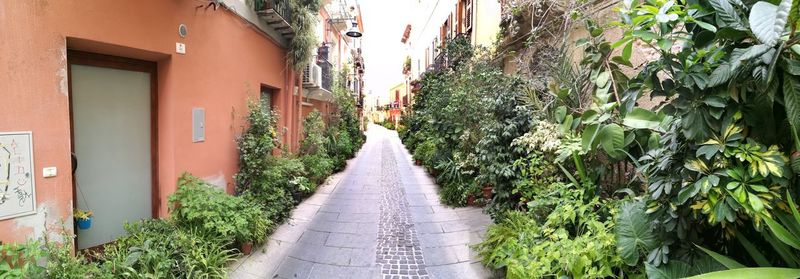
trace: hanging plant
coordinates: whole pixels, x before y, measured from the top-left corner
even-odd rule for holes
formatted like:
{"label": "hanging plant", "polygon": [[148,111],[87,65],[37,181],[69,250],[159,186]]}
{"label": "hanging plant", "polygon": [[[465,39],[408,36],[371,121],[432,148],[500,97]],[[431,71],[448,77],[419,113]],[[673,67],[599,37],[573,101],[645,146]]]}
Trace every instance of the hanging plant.
{"label": "hanging plant", "polygon": [[[318,14],[321,4],[319,0],[283,0],[288,1],[289,7],[289,11],[288,20],[295,33],[294,37],[290,39],[287,54],[287,60],[294,70],[299,71],[309,63],[312,55],[318,45],[318,39],[315,33],[315,29],[317,22],[316,14]],[[267,0],[248,0],[247,3],[252,8],[264,7]]]}
{"label": "hanging plant", "polygon": [[320,7],[320,0],[289,0],[292,17],[290,23],[295,31],[295,37],[290,40],[287,53],[289,62],[295,70],[300,70],[310,62],[311,57],[314,52],[316,47],[319,43],[315,33],[315,27],[317,23],[316,15]]}

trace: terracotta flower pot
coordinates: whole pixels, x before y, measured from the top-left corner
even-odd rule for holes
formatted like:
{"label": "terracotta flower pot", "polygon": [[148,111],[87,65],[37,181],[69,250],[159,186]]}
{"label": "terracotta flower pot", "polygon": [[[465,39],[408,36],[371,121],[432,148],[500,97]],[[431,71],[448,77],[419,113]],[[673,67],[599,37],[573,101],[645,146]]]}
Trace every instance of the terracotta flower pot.
{"label": "terracotta flower pot", "polygon": [[251,254],[253,246],[253,242],[249,241],[241,244],[241,249],[242,254],[247,255]]}
{"label": "terracotta flower pot", "polygon": [[415,165],[419,166],[423,164],[422,163],[420,160],[415,160]]}
{"label": "terracotta flower pot", "polygon": [[482,188],[482,192],[484,199],[488,200],[492,198],[492,192],[493,188],[492,186],[487,184]]}
{"label": "terracotta flower pot", "polygon": [[470,194],[467,198],[467,205],[470,206],[474,206],[475,204],[476,199],[475,196]]}

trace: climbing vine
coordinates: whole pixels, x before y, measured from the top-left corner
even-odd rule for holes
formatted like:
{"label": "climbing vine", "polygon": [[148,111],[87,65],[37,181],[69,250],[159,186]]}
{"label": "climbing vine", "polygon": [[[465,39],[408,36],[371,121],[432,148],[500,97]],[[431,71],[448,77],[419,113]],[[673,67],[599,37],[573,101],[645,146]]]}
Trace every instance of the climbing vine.
{"label": "climbing vine", "polygon": [[290,23],[295,31],[295,36],[289,41],[289,48],[287,52],[289,64],[296,70],[300,70],[309,63],[312,56],[315,52],[315,50],[319,43],[315,33],[315,27],[317,23],[317,15],[320,8],[320,0],[289,0],[292,17]]}

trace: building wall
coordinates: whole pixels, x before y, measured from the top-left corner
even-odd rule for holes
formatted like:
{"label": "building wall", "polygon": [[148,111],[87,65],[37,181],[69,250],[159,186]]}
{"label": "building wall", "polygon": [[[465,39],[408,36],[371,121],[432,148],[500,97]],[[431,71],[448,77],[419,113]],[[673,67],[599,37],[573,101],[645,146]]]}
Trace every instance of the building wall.
{"label": "building wall", "polygon": [[[167,216],[166,198],[175,190],[177,177],[186,170],[230,192],[233,188],[232,176],[237,170],[238,157],[234,140],[244,127],[248,99],[257,100],[261,84],[279,89],[275,100],[281,113],[281,126],[286,127],[284,141],[294,148],[299,137],[300,100],[293,92],[296,78],[285,62],[285,51],[270,37],[229,10],[196,7],[204,2],[181,0],[104,1],[100,0],[41,0],[37,1],[0,1],[0,93],[5,104],[0,112],[0,131],[33,131],[36,189],[38,211],[35,215],[0,221],[0,241],[17,241],[43,235],[45,226],[58,229],[62,220],[67,230],[71,230],[73,198],[70,158],[70,124],[68,91],[67,48],[158,62],[158,184],[160,188],[158,216]],[[206,108],[206,142],[192,143],[191,111],[195,107]],[[42,178],[42,167],[58,167],[58,176],[51,178]],[[186,43],[186,55],[175,54],[175,42]],[[188,26],[188,36],[182,39],[177,32],[180,23]]]}
{"label": "building wall", "polygon": [[492,46],[495,42],[500,29],[501,15],[501,4],[495,0],[473,0],[475,5],[474,10],[475,27],[474,34],[472,39],[473,45],[478,45],[486,47]]}
{"label": "building wall", "polygon": [[[409,41],[410,49],[410,54],[412,61],[412,68],[411,72],[413,77],[417,77],[426,70],[427,64],[433,63],[434,58],[430,52],[434,49],[434,41],[440,34],[440,28],[445,21],[456,8],[457,0],[441,0],[437,1],[417,1],[411,9],[412,13],[411,23],[412,27]],[[428,60],[426,64],[426,53],[428,53]]]}
{"label": "building wall", "polygon": [[[439,53],[438,49],[441,45],[441,26],[451,17],[450,25],[454,26],[459,7],[459,0],[442,0],[438,1],[419,1],[412,6],[411,34],[409,41],[409,52],[412,60],[411,79],[417,79],[435,59],[435,54]],[[473,6],[472,23],[472,36],[471,40],[474,46],[492,47],[500,29],[499,25],[501,20],[501,4],[496,0],[472,0]]]}
{"label": "building wall", "polygon": [[389,105],[393,105],[396,101],[399,106],[404,107],[408,105],[404,100],[404,97],[408,96],[407,95],[407,91],[405,83],[399,83],[391,88],[388,93],[389,99],[390,100]]}

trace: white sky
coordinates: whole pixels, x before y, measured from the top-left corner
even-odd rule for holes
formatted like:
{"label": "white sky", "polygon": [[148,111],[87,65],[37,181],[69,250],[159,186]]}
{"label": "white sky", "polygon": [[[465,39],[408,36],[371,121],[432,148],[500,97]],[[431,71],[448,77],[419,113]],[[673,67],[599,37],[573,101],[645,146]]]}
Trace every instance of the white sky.
{"label": "white sky", "polygon": [[402,68],[403,61],[407,55],[406,46],[400,42],[406,25],[410,23],[412,17],[410,13],[410,1],[418,0],[356,0],[360,6],[364,29],[362,40],[362,52],[365,62],[365,94],[379,95],[382,104],[388,102],[388,92],[391,87],[403,81]]}

